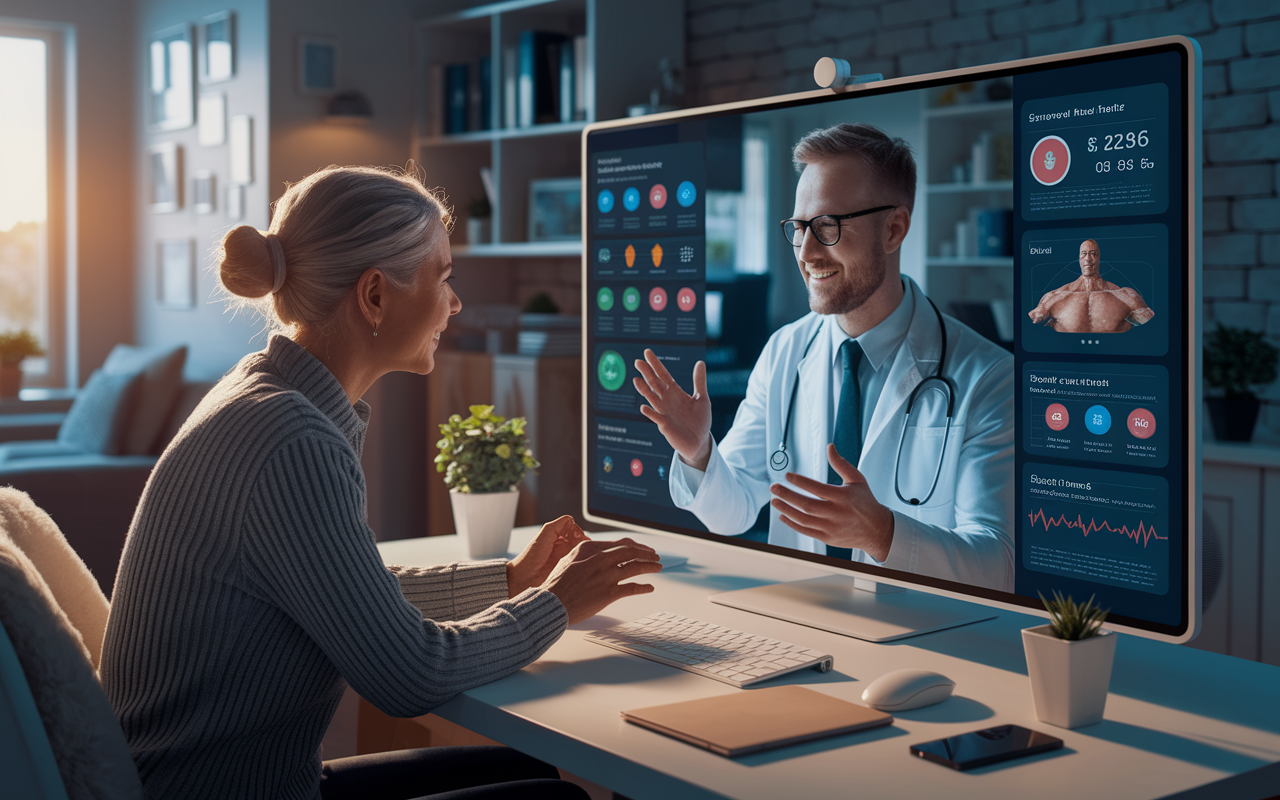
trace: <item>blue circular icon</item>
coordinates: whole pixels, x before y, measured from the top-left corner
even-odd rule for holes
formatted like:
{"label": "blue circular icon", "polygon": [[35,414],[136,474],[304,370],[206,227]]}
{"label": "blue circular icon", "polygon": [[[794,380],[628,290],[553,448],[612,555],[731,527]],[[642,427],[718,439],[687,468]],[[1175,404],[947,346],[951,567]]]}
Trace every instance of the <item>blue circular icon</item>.
{"label": "blue circular icon", "polygon": [[629,212],[633,212],[637,210],[640,204],[641,196],[639,191],[634,187],[630,187],[625,190],[623,197],[624,208]]}
{"label": "blue circular icon", "polygon": [[598,207],[601,213],[608,213],[613,209],[615,200],[613,193],[607,189],[601,191],[598,196]]}
{"label": "blue circular icon", "polygon": [[1108,432],[1111,426],[1111,416],[1108,410],[1103,406],[1099,405],[1095,405],[1086,410],[1085,421],[1086,428],[1092,433],[1096,435],[1104,434]]}
{"label": "blue circular icon", "polygon": [[692,206],[697,197],[697,192],[692,182],[688,181],[682,181],[677,188],[676,198],[679,205],[686,208]]}

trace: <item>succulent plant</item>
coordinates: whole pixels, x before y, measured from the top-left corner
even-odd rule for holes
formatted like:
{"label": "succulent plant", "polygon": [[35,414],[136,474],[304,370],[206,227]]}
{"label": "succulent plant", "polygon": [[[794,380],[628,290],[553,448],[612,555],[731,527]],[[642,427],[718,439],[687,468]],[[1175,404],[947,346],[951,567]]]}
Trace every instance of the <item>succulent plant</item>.
{"label": "succulent plant", "polygon": [[1050,626],[1054,635],[1060,639],[1072,641],[1090,638],[1100,635],[1102,626],[1109,611],[1095,604],[1094,595],[1086,603],[1075,603],[1070,595],[1064,598],[1060,592],[1054,591],[1052,601],[1046,599],[1042,593],[1038,593],[1050,616]]}

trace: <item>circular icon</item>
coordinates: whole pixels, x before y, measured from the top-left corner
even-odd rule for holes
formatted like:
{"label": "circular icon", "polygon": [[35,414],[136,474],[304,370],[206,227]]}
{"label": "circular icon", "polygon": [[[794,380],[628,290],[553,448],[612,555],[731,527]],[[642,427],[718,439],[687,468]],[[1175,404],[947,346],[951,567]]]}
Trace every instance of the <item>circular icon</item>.
{"label": "circular icon", "polygon": [[1047,425],[1053,430],[1060,431],[1066,428],[1069,422],[1069,415],[1067,409],[1062,404],[1054,403],[1047,408],[1045,416]]}
{"label": "circular icon", "polygon": [[657,469],[658,476],[660,480],[665,480],[665,475],[666,471],[664,466],[660,465]]}
{"label": "circular icon", "polygon": [[691,312],[696,306],[697,299],[695,291],[688,287],[683,287],[678,291],[677,298],[677,305],[679,310],[683,312]]}
{"label": "circular icon", "polygon": [[624,191],[623,198],[624,207],[628,212],[633,212],[637,210],[640,204],[641,197],[637,188],[633,187],[629,187]]}
{"label": "circular icon", "polygon": [[616,391],[624,385],[626,374],[626,368],[622,357],[616,351],[606,350],[602,355],[598,364],[597,372],[600,383],[607,391]]}
{"label": "circular icon", "polygon": [[667,302],[667,295],[665,291],[662,287],[654,287],[649,294],[649,303],[653,311],[660,312],[665,309]]}
{"label": "circular icon", "polygon": [[653,208],[660,209],[664,207],[667,200],[667,192],[664,186],[660,184],[656,184],[649,190],[649,200]]}
{"label": "circular icon", "polygon": [[634,477],[640,477],[643,472],[643,463],[638,459],[633,459],[630,464],[630,468],[631,472]]}
{"label": "circular icon", "polygon": [[603,311],[610,311],[614,304],[614,295],[612,290],[607,287],[602,287],[597,294],[597,303],[599,308]]}
{"label": "circular icon", "polygon": [[1048,186],[1055,185],[1064,179],[1069,171],[1071,158],[1069,148],[1063,139],[1054,135],[1041,138],[1031,150],[1030,165],[1033,176],[1040,184]]}
{"label": "circular icon", "polygon": [[1104,407],[1100,405],[1095,405],[1086,410],[1085,421],[1086,428],[1092,433],[1096,435],[1104,434],[1108,432],[1111,426],[1111,416],[1108,410]]}
{"label": "circular icon", "polygon": [[686,208],[692,206],[697,197],[697,192],[692,182],[688,181],[683,181],[677,188],[677,201],[679,205]]}
{"label": "circular icon", "polygon": [[1140,439],[1147,439],[1154,435],[1156,428],[1156,421],[1153,413],[1144,408],[1138,408],[1129,415],[1128,422],[1128,429],[1131,434]]}
{"label": "circular icon", "polygon": [[641,301],[641,296],[638,290],[634,287],[626,287],[623,292],[622,301],[624,308],[631,313],[637,310]]}
{"label": "circular icon", "polygon": [[613,209],[615,200],[613,193],[607,189],[601,191],[598,196],[597,204],[601,213],[608,213]]}
{"label": "circular icon", "polygon": [[608,264],[612,257],[611,250],[607,247],[601,247],[598,252],[597,259],[600,264]]}
{"label": "circular icon", "polygon": [[609,473],[612,471],[614,463],[610,456],[605,456],[603,460],[603,469],[605,473]]}

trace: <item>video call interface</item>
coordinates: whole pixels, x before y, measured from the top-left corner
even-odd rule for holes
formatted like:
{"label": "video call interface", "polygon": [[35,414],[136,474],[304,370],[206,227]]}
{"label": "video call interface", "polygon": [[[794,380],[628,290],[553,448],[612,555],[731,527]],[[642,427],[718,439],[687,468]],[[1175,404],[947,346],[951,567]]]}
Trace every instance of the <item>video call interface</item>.
{"label": "video call interface", "polygon": [[[716,442],[728,435],[769,336],[810,313],[805,281],[778,221],[792,217],[798,176],[791,162],[792,146],[808,132],[845,122],[867,123],[910,144],[917,166],[917,194],[899,266],[944,313],[968,325],[1012,356],[1012,486],[983,487],[1012,501],[994,527],[1013,541],[1012,585],[958,584],[954,575],[925,566],[909,577],[923,583],[1019,603],[1058,591],[1082,600],[1094,594],[1117,622],[1173,633],[1186,625],[1186,367],[1187,279],[1183,53],[1152,48],[1112,60],[1062,62],[1033,70],[983,74],[975,82],[925,85],[907,91],[862,93],[754,111],[593,132],[587,137],[586,178],[588,509],[597,516],[779,552],[768,540],[772,510],[765,502],[744,531],[712,534],[704,521],[672,500],[673,450],[655,424],[641,415],[635,361],[651,348],[685,392],[692,392],[694,363],[706,362]],[[934,470],[927,445],[904,458],[900,482],[928,482]],[[875,499],[897,512],[940,520],[936,500],[925,513],[888,493]],[[760,464],[758,474],[778,483],[784,474]],[[963,451],[965,431],[953,432],[948,448]],[[939,403],[925,404],[925,414],[941,414]]]}

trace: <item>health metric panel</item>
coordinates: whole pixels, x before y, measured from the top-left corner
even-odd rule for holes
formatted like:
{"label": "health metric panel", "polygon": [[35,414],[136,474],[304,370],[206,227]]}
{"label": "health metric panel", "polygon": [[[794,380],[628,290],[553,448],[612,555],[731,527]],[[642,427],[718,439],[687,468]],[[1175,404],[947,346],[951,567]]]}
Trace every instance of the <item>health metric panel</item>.
{"label": "health metric panel", "polygon": [[598,491],[617,497],[629,498],[672,507],[667,479],[674,451],[651,421],[600,417],[595,420],[595,438],[592,449],[594,485]]}
{"label": "health metric panel", "polygon": [[1170,531],[1168,521],[1168,485],[1163,477],[1092,468],[1026,463],[1022,475],[1022,514],[1017,523],[1022,564],[1027,570],[1160,595],[1167,594],[1170,557]]}
{"label": "health metric panel", "polygon": [[1173,270],[1168,257],[1169,231],[1163,224],[1126,225],[1036,229],[1023,234],[1018,265],[1021,275],[1019,306],[1023,348],[1029,351],[1064,354],[1164,356],[1169,346],[1170,317],[1178,312],[1169,276]]}
{"label": "health metric panel", "polygon": [[1021,214],[1028,221],[1159,214],[1168,208],[1169,180],[1168,91],[1164,83],[1031,100],[1023,103],[1018,119],[1020,132]]}
{"label": "health metric panel", "polygon": [[[593,353],[591,389],[592,404],[596,412],[617,415],[632,415],[656,430],[652,423],[642,417],[638,408],[647,401],[635,390],[632,380],[641,375],[634,365],[636,361],[644,358],[645,342],[610,342],[597,345]],[[693,393],[692,374],[694,364],[705,357],[705,348],[674,345],[653,346],[661,362],[684,391]]]}
{"label": "health metric panel", "polygon": [[592,329],[597,336],[645,341],[705,342],[706,332],[705,324],[706,314],[700,309],[699,296],[705,291],[701,283],[660,282],[639,281],[634,283],[613,283],[601,286],[596,292],[596,308],[591,315]]}
{"label": "health metric panel", "polygon": [[1163,468],[1169,463],[1169,432],[1171,427],[1167,369],[1159,365],[1092,365],[1073,363],[1027,362],[1023,368],[1023,446],[1028,454],[1154,468]]}
{"label": "health metric panel", "polygon": [[703,142],[680,142],[672,144],[596,153],[590,166],[591,189],[596,200],[589,205],[590,229],[597,236],[686,234],[701,233],[704,228],[704,201],[699,187],[704,186]]}
{"label": "health metric panel", "polygon": [[594,277],[602,281],[631,279],[635,277],[650,278],[662,278],[672,276],[701,281],[705,267],[705,238],[701,236],[655,238],[646,237],[598,239],[592,240],[590,254]]}

